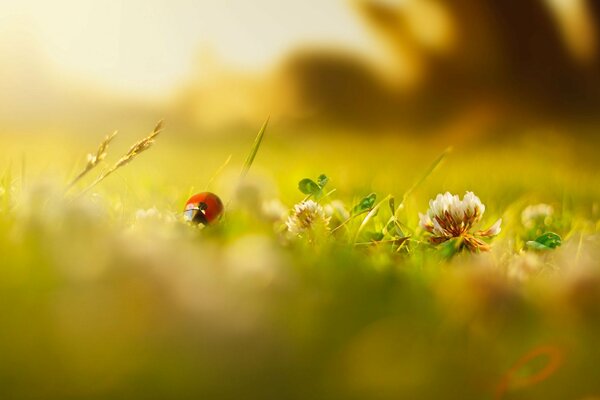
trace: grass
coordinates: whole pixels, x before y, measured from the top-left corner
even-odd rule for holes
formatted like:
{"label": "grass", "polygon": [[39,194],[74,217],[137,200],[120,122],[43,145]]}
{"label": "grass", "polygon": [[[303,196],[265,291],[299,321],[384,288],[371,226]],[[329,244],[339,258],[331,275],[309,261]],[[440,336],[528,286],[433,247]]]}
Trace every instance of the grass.
{"label": "grass", "polygon": [[[600,280],[598,239],[600,180],[592,146],[569,141],[563,136],[516,135],[508,142],[446,143],[443,138],[410,140],[388,136],[309,135],[289,137],[270,125],[249,172],[243,158],[253,146],[251,133],[234,137],[178,141],[176,133],[166,130],[155,147],[81,196],[75,196],[94,181],[89,174],[78,180],[66,198],[64,192],[91,143],[42,146],[14,137],[0,153],[0,315],[0,392],[5,398],[88,399],[122,398],[391,399],[582,399],[600,395],[594,370],[600,358],[596,339],[600,331]],[[418,213],[427,211],[429,198],[447,190],[461,195],[472,189],[486,206],[481,229],[503,217],[502,233],[491,241],[491,251],[479,254],[457,253],[448,246],[432,246],[418,225]],[[305,241],[286,235],[281,222],[262,212],[263,201],[278,199],[289,209],[307,196],[298,190],[298,181],[325,173],[329,178],[319,202],[324,206],[340,200],[348,211],[372,192],[378,197],[336,232]],[[229,205],[222,223],[204,230],[181,222],[181,212],[187,197],[209,185]],[[520,214],[529,205],[547,203],[555,209],[552,218],[524,227]],[[563,244],[554,250],[535,251],[525,244],[548,230],[559,234]],[[105,162],[120,151],[122,141],[113,142]],[[27,173],[21,174],[20,154],[26,154]],[[240,184],[240,169],[249,173]],[[398,222],[401,234],[389,222]]]}

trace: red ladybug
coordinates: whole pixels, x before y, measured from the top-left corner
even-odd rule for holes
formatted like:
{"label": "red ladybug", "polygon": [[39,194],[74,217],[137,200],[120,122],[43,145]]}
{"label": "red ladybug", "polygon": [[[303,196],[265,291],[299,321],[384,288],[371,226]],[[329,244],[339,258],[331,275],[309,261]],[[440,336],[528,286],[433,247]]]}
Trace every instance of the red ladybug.
{"label": "red ladybug", "polygon": [[213,193],[209,192],[203,192],[194,195],[188,199],[185,206],[184,215],[185,220],[196,224],[201,223],[204,225],[208,225],[218,221],[222,214],[224,208],[221,199]]}

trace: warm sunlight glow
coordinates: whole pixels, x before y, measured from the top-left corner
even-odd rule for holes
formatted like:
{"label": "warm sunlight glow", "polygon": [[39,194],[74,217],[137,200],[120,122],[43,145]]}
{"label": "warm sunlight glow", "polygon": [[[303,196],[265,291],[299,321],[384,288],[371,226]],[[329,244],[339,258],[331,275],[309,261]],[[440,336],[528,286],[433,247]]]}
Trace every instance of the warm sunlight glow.
{"label": "warm sunlight glow", "polygon": [[552,8],[555,12],[566,43],[574,57],[582,61],[591,61],[597,54],[597,44],[595,31],[597,28],[590,19],[585,1],[579,0],[547,0]]}
{"label": "warm sunlight glow", "polygon": [[0,2],[0,42],[23,43],[38,53],[29,56],[49,61],[48,65],[84,80],[122,91],[133,91],[143,94],[157,94],[173,88],[195,65],[194,57],[200,47],[208,48],[225,62],[244,69],[259,70],[271,65],[293,46],[306,43],[328,43],[341,45],[368,52],[373,46],[351,9],[344,0],[320,2],[283,2],[276,0],[258,0],[250,2],[243,0],[220,1],[162,0],[117,0],[108,2],[93,0],[59,0],[50,2],[42,0],[24,0],[17,2]]}

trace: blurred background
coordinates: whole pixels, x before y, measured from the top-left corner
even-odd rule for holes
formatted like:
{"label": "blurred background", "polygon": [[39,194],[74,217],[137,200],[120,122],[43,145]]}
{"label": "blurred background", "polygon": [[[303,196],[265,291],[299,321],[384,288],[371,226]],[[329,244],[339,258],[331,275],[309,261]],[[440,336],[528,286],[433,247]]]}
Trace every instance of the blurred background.
{"label": "blurred background", "polygon": [[593,0],[359,0],[302,1],[115,0],[107,3],[95,0],[9,1],[0,2],[0,134],[70,132],[80,135],[146,125],[163,116],[180,136],[212,135],[260,124],[268,114],[287,133],[298,128],[325,126],[361,133],[439,132],[461,136],[502,135],[496,127],[514,123],[578,126],[575,135],[592,135],[600,93],[600,56],[598,46],[600,27],[600,3]]}

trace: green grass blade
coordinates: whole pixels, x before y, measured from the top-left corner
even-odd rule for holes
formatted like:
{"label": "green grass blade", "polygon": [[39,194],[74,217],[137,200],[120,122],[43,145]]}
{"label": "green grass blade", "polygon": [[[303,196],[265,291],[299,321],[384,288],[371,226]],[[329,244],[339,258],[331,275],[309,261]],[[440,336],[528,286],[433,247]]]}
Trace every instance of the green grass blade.
{"label": "green grass blade", "polygon": [[427,179],[447,156],[452,150],[452,147],[448,147],[428,168],[420,178],[405,192],[400,203],[399,208],[404,204],[409,195]]}
{"label": "green grass blade", "polygon": [[232,158],[232,155],[230,154],[225,161],[213,174],[206,185],[204,190],[207,191],[212,183],[213,183],[217,176],[219,176],[222,172],[227,166],[230,162]]}
{"label": "green grass blade", "polygon": [[256,137],[253,145],[250,152],[247,157],[242,169],[240,176],[242,180],[247,174],[254,161],[256,155],[259,149],[270,118],[267,118]]}

